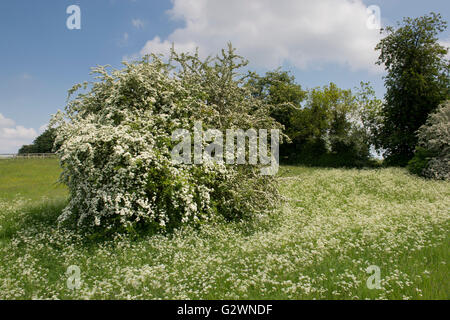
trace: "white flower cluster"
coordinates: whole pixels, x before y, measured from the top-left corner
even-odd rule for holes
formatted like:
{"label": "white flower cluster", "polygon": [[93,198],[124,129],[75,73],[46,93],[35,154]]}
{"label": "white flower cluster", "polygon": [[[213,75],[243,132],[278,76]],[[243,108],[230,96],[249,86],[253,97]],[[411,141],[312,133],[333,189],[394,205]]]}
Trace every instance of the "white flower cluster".
{"label": "white flower cluster", "polygon": [[[52,120],[57,129],[56,145],[63,170],[62,180],[69,188],[71,197],[59,220],[82,226],[97,227],[114,231],[118,228],[126,230],[151,226],[156,229],[162,229],[182,223],[197,222],[221,215],[227,218],[238,218],[271,209],[276,201],[277,196],[273,177],[259,177],[256,171],[248,166],[227,165],[208,160],[196,165],[173,163],[170,151],[176,143],[170,138],[175,129],[190,129],[195,121],[201,120],[206,128],[213,127],[223,131],[227,126],[247,128],[269,125],[269,129],[278,125],[269,116],[261,101],[252,98],[234,77],[234,70],[240,66],[234,64],[235,56],[231,48],[224,61],[217,60],[214,65],[200,64],[197,56],[178,56],[173,52],[172,57],[179,65],[178,69],[162,62],[160,58],[153,56],[131,64],[125,63],[125,69],[108,71],[104,66],[93,69],[99,81],[89,84],[77,85],[71,90],[70,95],[84,86],[85,91],[69,102],[65,113],[59,111]],[[257,199],[251,199],[254,192],[259,192]],[[213,101],[220,95],[224,97],[219,101]]]}
{"label": "white flower cluster", "polygon": [[[218,223],[207,223],[196,229],[189,227],[181,228],[170,235],[146,235],[137,240],[125,234],[115,235],[110,241],[90,242],[78,232],[60,229],[51,224],[53,213],[47,206],[42,209],[40,215],[47,218],[20,223],[5,235],[0,251],[0,299],[345,299],[433,299],[447,296],[445,280],[448,262],[447,256],[450,225],[450,182],[425,180],[409,175],[402,169],[360,170],[292,168],[285,170],[280,186],[282,194],[290,198],[275,214],[248,222]],[[3,205],[0,200],[0,224],[8,230],[10,223],[34,217],[29,204],[22,201]],[[72,264],[81,268],[81,288],[74,290],[68,289],[66,270]],[[381,289],[368,289],[366,283],[368,278],[367,267],[375,264],[381,268]]]}
{"label": "white flower cluster", "polygon": [[429,178],[448,180],[450,180],[450,100],[447,100],[437,108],[437,110],[430,115],[425,125],[418,130],[419,141],[419,145],[432,152],[435,156],[430,159],[427,166],[424,170],[423,175]]}

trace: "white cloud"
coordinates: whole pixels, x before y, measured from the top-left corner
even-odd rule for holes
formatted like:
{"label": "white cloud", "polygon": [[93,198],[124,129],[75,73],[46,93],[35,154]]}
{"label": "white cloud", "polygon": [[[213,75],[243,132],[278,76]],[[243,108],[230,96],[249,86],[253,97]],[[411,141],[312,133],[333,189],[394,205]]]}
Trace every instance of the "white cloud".
{"label": "white cloud", "polygon": [[5,118],[0,112],[0,128],[9,127],[11,127],[15,125],[15,122],[11,119]]}
{"label": "white cloud", "polygon": [[217,53],[230,40],[237,49],[238,53],[249,59],[253,66],[272,68],[279,66],[285,62],[302,69],[309,68],[319,68],[326,63],[335,63],[346,66],[353,70],[364,70],[377,71],[381,69],[374,65],[378,54],[373,50],[380,38],[379,31],[367,29],[368,12],[362,0],[323,0],[319,1],[301,0],[242,0],[173,0],[173,7],[168,13],[172,19],[185,21],[185,26],[175,30],[164,40],[157,36],[147,42],[139,54],[158,53],[168,53],[173,42],[177,51],[191,51],[198,46],[200,54],[204,56]]}
{"label": "white cloud", "polygon": [[35,129],[31,128],[25,128],[24,126],[18,125],[11,119],[4,117],[0,112],[0,153],[16,153],[21,146],[25,144],[30,144],[36,138],[38,134]]}
{"label": "white cloud", "polygon": [[380,38],[379,31],[367,29],[368,12],[366,6],[359,0],[323,0],[319,1],[299,0],[248,0],[244,1],[234,0],[225,1],[219,0],[174,0],[173,7],[169,12],[170,18],[185,21],[185,27],[176,29],[164,40],[157,36],[147,42],[139,53],[143,55],[151,52],[160,53],[168,53],[173,42],[177,51],[193,51],[198,45],[200,53],[204,56],[216,53],[230,41],[244,57],[248,58],[253,65],[268,68],[274,68],[285,62],[302,69],[311,68],[319,68],[326,63],[337,63],[348,67],[352,70],[380,70],[374,64],[377,59],[377,53],[373,50]]}
{"label": "white cloud", "polygon": [[144,28],[144,24],[145,24],[143,20],[139,19],[132,19],[132,24],[135,28],[139,29],[143,29]]}

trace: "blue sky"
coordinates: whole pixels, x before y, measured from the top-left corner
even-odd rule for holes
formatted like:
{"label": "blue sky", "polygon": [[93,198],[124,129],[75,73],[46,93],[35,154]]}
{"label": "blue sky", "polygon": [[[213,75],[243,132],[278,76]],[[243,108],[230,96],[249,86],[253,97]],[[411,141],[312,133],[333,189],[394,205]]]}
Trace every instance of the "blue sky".
{"label": "blue sky", "polygon": [[[89,72],[92,66],[109,64],[118,68],[123,59],[135,57],[151,51],[163,52],[172,41],[183,50],[198,46],[207,55],[230,41],[251,61],[250,68],[262,73],[279,65],[291,71],[301,85],[306,88],[325,85],[332,81],[344,88],[354,88],[361,81],[370,81],[381,98],[384,93],[381,71],[372,69],[374,54],[369,51],[378,36],[377,30],[369,30],[358,22],[363,12],[360,6],[379,5],[382,25],[391,25],[405,16],[419,16],[431,11],[440,12],[448,22],[450,2],[443,0],[389,0],[358,1],[353,5],[351,0],[324,0],[308,1],[304,0],[266,1],[243,0],[239,2],[214,0],[207,3],[203,0],[152,1],[148,0],[1,0],[0,5],[0,35],[2,39],[0,85],[0,153],[16,152],[22,143],[30,143],[48,121],[51,114],[64,107],[68,89],[76,83],[90,79]],[[65,26],[68,15],[65,8],[74,4],[81,8],[81,30],[70,30]],[[447,44],[450,38],[448,30],[440,38]]]}

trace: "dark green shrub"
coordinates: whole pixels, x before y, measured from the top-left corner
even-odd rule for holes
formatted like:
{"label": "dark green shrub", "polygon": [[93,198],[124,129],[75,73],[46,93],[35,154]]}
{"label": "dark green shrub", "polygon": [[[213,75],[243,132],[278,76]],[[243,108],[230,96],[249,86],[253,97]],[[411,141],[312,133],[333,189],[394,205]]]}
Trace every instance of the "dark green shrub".
{"label": "dark green shrub", "polygon": [[429,162],[434,155],[434,153],[422,147],[418,146],[415,151],[414,157],[408,162],[407,168],[411,173],[419,175],[423,175],[424,171],[428,166]]}

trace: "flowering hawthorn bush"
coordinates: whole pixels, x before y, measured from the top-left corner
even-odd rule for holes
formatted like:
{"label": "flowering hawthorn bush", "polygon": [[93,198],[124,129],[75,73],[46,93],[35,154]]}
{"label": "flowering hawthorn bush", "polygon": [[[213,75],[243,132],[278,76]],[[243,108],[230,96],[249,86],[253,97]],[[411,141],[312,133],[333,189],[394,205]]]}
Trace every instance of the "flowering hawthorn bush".
{"label": "flowering hawthorn bush", "polygon": [[422,173],[425,177],[437,179],[450,180],[450,100],[447,100],[438,107],[436,111],[431,114],[427,120],[426,124],[419,128],[418,132],[419,142],[419,146],[423,148],[432,155]]}
{"label": "flowering hawthorn bush", "polygon": [[69,187],[70,201],[59,218],[60,223],[92,228],[96,230],[129,231],[145,228],[164,230],[188,223],[197,224],[210,219],[242,219],[265,213],[276,206],[279,197],[273,176],[261,176],[257,167],[248,165],[230,165],[205,159],[202,164],[177,164],[172,161],[171,150],[177,144],[171,138],[175,129],[192,130],[194,121],[202,121],[203,127],[216,129],[224,131],[229,128],[250,129],[263,129],[281,128],[269,115],[269,106],[252,96],[243,84],[245,78],[236,71],[248,63],[236,54],[231,46],[218,57],[201,60],[198,55],[177,54],[173,49],[168,64],[158,56],[150,55],[137,62],[124,63],[125,68],[118,70],[107,67],[97,67],[93,69],[96,81],[76,85],[69,92],[69,98],[77,91],[77,96],[69,100],[65,112],[58,111],[51,121],[58,131],[55,143],[63,170],[61,180]]}

